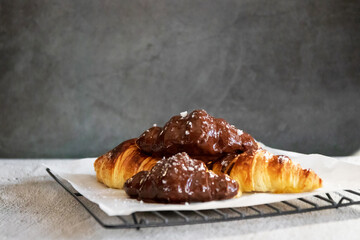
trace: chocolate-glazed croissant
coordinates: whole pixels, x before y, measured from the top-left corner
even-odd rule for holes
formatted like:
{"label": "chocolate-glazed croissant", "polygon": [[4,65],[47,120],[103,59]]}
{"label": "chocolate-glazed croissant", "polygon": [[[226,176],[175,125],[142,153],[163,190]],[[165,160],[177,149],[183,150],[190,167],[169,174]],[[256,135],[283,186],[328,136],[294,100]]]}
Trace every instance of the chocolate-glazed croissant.
{"label": "chocolate-glazed croissant", "polygon": [[[253,137],[223,120],[210,116],[203,110],[196,110],[189,114],[185,112],[173,117],[162,127],[153,127],[145,131],[139,138],[126,141],[97,159],[94,163],[97,179],[108,187],[122,189],[125,182],[136,174],[142,172],[135,179],[142,179],[145,171],[149,172],[161,158],[168,158],[173,162],[182,161],[187,164],[197,164],[199,159],[208,166],[208,171],[220,175],[227,174],[239,184],[239,192],[259,192],[292,193],[309,191],[322,187],[322,180],[312,170],[302,169],[300,165],[293,163],[287,156],[276,156],[260,148]],[[164,197],[158,196],[155,201],[169,202],[194,201],[205,201],[213,199],[222,199],[224,197],[212,196],[205,199],[186,197],[173,199],[170,195]],[[129,195],[133,195],[131,191],[141,184],[133,179],[128,182],[127,188]],[[138,196],[133,196],[139,198],[143,194],[154,193],[151,189],[147,191],[139,188]],[[185,152],[187,157],[181,158],[170,158],[181,152]],[[180,185],[188,181],[184,180],[175,186],[182,188],[187,186]],[[171,179],[176,179],[175,168]],[[154,174],[161,171],[155,171],[159,168],[155,168]],[[153,181],[147,181],[156,186]],[[161,178],[153,177],[149,180]],[[169,186],[164,184],[164,189]],[[145,200],[151,200],[147,196]]]}
{"label": "chocolate-glazed croissant", "polygon": [[302,169],[299,164],[294,164],[289,157],[278,155],[274,155],[262,149],[255,150],[236,155],[230,155],[226,158],[213,164],[212,169],[216,174],[225,173],[238,182],[240,191],[245,192],[262,192],[285,193],[293,193],[311,191],[321,187],[322,185],[322,181],[316,173],[310,169]]}
{"label": "chocolate-glazed croissant", "polygon": [[124,189],[130,197],[149,202],[179,203],[188,202],[202,202],[216,200],[229,199],[238,196],[242,195],[238,190],[238,184],[235,180],[230,179],[228,175],[221,173],[218,175],[209,170],[202,161],[190,158],[187,154],[183,152],[168,158],[164,158],[158,161],[154,167],[149,171],[143,171],[136,174],[125,182]]}
{"label": "chocolate-glazed croissant", "polygon": [[94,166],[96,172],[97,180],[103,183],[108,187],[122,189],[124,185],[125,181],[137,173],[141,171],[147,171],[151,169],[156,163],[159,159],[149,156],[141,152],[135,143],[135,139],[131,139],[122,143],[107,153],[101,156],[95,161]]}
{"label": "chocolate-glazed croissant", "polygon": [[258,149],[258,144],[252,136],[230,124],[223,119],[214,117],[210,115],[204,110],[195,110],[188,114],[185,112],[179,115],[173,117],[162,127],[153,127],[145,131],[136,141],[136,143],[142,151],[152,156],[169,157],[180,152],[186,152],[190,157],[201,160],[206,163],[217,159],[225,154],[234,153],[241,153],[250,150]]}

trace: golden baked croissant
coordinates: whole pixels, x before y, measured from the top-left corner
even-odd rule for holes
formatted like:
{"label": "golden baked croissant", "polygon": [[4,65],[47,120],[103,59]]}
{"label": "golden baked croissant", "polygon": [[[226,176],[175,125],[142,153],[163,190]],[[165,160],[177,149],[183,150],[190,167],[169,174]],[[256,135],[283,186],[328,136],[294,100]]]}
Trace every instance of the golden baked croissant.
{"label": "golden baked croissant", "polygon": [[149,156],[142,153],[135,143],[135,139],[131,139],[124,142],[116,147],[112,150],[96,159],[94,166],[96,172],[97,180],[103,183],[108,187],[122,189],[126,180],[130,178],[140,171],[149,171],[156,163],[159,159],[154,158]]}
{"label": "golden baked croissant", "polygon": [[239,190],[243,192],[262,192],[285,193],[294,193],[310,191],[322,187],[322,181],[317,174],[310,169],[302,169],[299,164],[294,164],[288,157],[279,155],[274,155],[262,149],[257,149],[259,150],[245,152],[241,154],[229,156],[221,161],[215,162],[212,169],[216,174],[222,173],[226,173],[233,179],[239,183]]}

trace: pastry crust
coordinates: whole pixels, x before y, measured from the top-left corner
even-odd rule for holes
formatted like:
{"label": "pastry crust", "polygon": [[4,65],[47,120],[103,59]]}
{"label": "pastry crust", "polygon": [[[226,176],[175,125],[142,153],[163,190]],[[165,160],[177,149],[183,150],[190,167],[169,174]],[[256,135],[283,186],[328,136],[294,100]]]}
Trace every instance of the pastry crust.
{"label": "pastry crust", "polygon": [[107,186],[111,188],[115,188],[122,189],[126,180],[130,178],[140,171],[149,171],[156,163],[159,159],[146,155],[140,151],[140,149],[136,146],[135,141],[137,139],[132,139],[124,142],[107,153],[101,156],[95,161],[94,166],[96,172],[96,176],[98,181],[103,183]]}
{"label": "pastry crust", "polygon": [[[278,155],[274,155],[263,149],[258,150],[245,152],[237,155],[231,155],[220,161],[215,162],[209,169],[218,174],[225,173],[238,182],[239,186],[239,192],[262,192],[285,193],[294,193],[310,191],[322,187],[322,180],[312,169],[302,169],[299,164],[294,164],[289,157]],[[123,189],[125,181],[141,171],[150,171],[159,159],[142,153],[135,143],[135,139],[131,139],[121,144],[112,150],[98,158],[95,162],[94,165],[98,181],[103,183],[107,186],[113,188]]]}
{"label": "pastry crust", "polygon": [[214,163],[212,170],[218,174],[222,172],[227,174],[239,183],[239,190],[243,192],[261,192],[284,193],[294,193],[311,191],[321,187],[322,185],[322,180],[312,169],[304,169],[298,164],[294,164],[291,159],[285,156],[272,154],[263,149],[257,149],[259,150],[246,152],[235,156],[231,158],[227,158],[222,161]]}

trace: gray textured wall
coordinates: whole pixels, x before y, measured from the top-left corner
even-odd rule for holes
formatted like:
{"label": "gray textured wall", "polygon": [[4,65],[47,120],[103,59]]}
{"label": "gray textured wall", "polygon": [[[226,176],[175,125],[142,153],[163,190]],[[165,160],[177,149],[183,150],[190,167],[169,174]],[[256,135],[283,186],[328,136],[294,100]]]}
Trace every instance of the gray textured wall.
{"label": "gray textured wall", "polygon": [[127,138],[135,137],[154,123],[162,124],[171,116],[185,110],[204,108],[213,115],[224,118],[250,133],[257,139],[271,146],[303,152],[318,152],[330,155],[342,155],[351,153],[360,147],[360,1],[329,0],[309,1],[268,0],[210,1],[82,1],[64,0],[46,1],[0,0],[0,157],[75,157],[96,156],[103,153]]}

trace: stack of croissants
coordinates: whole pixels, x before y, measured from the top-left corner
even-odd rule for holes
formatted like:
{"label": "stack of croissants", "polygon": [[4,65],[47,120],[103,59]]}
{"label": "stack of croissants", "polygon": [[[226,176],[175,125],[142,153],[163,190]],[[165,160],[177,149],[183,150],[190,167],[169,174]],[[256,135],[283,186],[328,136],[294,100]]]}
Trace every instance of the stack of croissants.
{"label": "stack of croissants", "polygon": [[145,131],[139,138],[127,140],[105,154],[96,159],[94,164],[97,180],[110,188],[123,189],[131,197],[150,202],[156,202],[173,203],[218,200],[239,197],[243,193],[259,192],[282,193],[294,193],[312,191],[322,186],[322,179],[312,169],[303,169],[299,164],[295,164],[289,157],[281,155],[275,155],[262,148],[251,136],[222,119],[213,117],[204,110],[195,110],[190,113],[184,112],[171,118],[163,127],[155,126]]}

